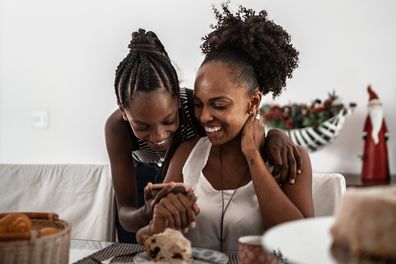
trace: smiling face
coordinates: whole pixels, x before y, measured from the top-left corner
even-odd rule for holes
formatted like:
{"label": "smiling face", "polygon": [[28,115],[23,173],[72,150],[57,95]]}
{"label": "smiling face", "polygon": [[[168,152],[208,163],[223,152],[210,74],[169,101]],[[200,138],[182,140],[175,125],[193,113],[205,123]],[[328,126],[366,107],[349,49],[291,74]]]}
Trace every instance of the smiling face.
{"label": "smiling face", "polygon": [[226,63],[217,60],[203,64],[200,68],[197,74],[194,91],[195,109],[195,114],[205,129],[207,135],[213,145],[222,144],[230,141],[238,136],[249,116],[249,112],[252,108],[252,97],[245,86],[237,81],[232,72]]}
{"label": "smiling face", "polygon": [[136,137],[147,142],[154,150],[168,150],[171,144],[173,136],[178,128],[179,124],[178,107],[178,101],[176,96],[172,96],[169,92],[163,89],[159,89],[149,92],[137,92],[133,94],[128,108],[122,110],[127,118]]}

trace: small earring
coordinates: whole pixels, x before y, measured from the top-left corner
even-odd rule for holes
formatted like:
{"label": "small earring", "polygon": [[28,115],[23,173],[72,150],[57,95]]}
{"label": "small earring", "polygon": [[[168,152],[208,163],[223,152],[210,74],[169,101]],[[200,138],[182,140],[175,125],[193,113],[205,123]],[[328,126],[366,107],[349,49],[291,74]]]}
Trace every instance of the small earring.
{"label": "small earring", "polygon": [[128,120],[125,114],[122,114],[122,118],[124,121],[128,121]]}

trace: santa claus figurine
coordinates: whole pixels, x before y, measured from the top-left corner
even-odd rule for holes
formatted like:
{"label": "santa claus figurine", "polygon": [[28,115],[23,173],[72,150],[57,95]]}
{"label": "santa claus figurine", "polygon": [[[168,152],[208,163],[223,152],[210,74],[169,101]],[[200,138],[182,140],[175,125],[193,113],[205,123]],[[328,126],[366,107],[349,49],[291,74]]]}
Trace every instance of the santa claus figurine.
{"label": "santa claus figurine", "polygon": [[369,98],[368,109],[368,114],[364,126],[364,133],[363,137],[364,141],[364,146],[362,170],[361,175],[363,180],[379,180],[386,181],[390,179],[390,173],[389,169],[387,145],[388,133],[387,127],[384,119],[383,108],[381,103],[376,93],[372,89],[370,85],[368,87]]}

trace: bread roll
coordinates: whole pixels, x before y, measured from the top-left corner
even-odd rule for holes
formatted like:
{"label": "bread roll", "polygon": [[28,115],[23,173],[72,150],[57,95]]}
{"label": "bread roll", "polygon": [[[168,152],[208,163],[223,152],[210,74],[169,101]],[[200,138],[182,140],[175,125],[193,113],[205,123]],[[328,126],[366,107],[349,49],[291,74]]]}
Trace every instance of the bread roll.
{"label": "bread roll", "polygon": [[32,227],[32,222],[30,218],[24,214],[20,213],[10,213],[12,214],[8,214],[0,219],[0,233],[10,233],[27,232],[31,231]]}

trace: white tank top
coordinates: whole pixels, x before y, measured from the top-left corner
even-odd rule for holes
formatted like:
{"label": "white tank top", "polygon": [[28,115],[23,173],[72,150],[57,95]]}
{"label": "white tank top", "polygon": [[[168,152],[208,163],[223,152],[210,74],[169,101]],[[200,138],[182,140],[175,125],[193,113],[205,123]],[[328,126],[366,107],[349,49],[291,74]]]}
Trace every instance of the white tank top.
{"label": "white tank top", "polygon": [[[208,248],[218,250],[220,249],[220,226],[222,210],[222,198],[221,191],[214,189],[202,172],[207,162],[212,145],[208,138],[205,137],[200,139],[194,147],[187,160],[182,170],[184,183],[190,186],[195,186],[195,192],[198,198],[197,202],[200,208],[200,213],[197,217],[196,221],[197,227],[189,231],[186,236],[191,242],[193,247]],[[252,181],[238,188],[227,209],[224,216],[223,229],[223,249],[226,251],[234,251],[238,250],[238,238],[247,235],[261,235],[264,231],[257,198]],[[234,190],[224,190],[224,206],[225,208]]]}

